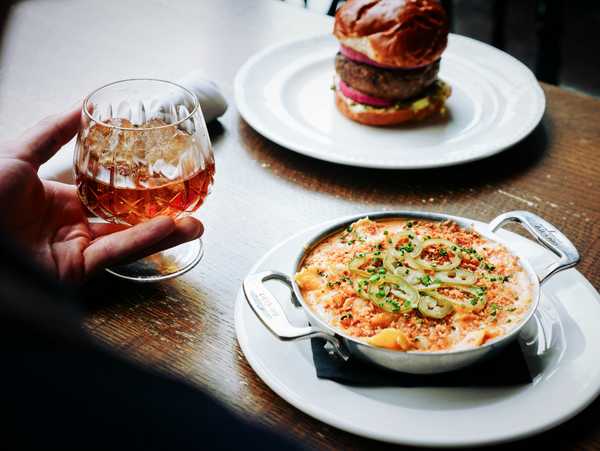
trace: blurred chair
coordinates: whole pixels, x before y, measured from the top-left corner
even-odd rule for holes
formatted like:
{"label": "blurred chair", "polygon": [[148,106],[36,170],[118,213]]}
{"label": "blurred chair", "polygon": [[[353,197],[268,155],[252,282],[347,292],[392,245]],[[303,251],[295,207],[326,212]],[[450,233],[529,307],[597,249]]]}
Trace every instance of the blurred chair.
{"label": "blurred chair", "polygon": [[[539,80],[547,83],[558,84],[561,66],[561,44],[563,29],[564,7],[564,0],[535,0],[535,15],[533,19],[537,36],[535,54],[534,72]],[[491,44],[502,50],[506,50],[507,40],[507,17],[509,2],[505,0],[492,0],[491,13]],[[451,20],[451,32],[455,29],[455,23],[458,18],[454,17],[454,6],[455,0],[441,0]]]}
{"label": "blurred chair", "polygon": [[340,3],[340,1],[338,0],[332,0],[329,7],[327,11],[327,15],[332,16],[334,16]]}

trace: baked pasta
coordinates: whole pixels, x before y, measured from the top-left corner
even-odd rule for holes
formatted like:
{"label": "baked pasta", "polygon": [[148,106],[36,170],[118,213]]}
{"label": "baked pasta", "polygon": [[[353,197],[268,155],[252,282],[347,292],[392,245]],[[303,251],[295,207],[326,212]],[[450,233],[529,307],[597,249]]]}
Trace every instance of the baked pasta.
{"label": "baked pasta", "polygon": [[407,219],[393,219],[377,221],[364,218],[323,240],[307,252],[295,279],[307,305],[330,325],[348,335],[379,347],[403,351],[446,351],[474,348],[506,334],[521,322],[531,308],[533,288],[526,272],[517,258],[503,246],[482,236],[472,229],[466,229],[451,221],[443,222]]}

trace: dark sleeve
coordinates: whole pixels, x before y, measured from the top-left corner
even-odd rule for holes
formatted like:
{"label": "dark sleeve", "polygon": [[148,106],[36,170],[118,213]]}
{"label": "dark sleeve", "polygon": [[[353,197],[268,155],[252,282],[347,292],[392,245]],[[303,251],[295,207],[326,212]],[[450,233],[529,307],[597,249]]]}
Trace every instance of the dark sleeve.
{"label": "dark sleeve", "polygon": [[4,415],[1,443],[3,449],[101,449],[105,450],[116,449],[203,449],[210,450],[233,449],[292,450],[301,448],[276,433],[241,419],[208,395],[182,381],[171,379],[135,364],[92,341],[81,329],[81,319],[73,293],[42,274],[4,241],[0,241],[1,260],[0,267],[0,348],[2,359],[0,377]]}

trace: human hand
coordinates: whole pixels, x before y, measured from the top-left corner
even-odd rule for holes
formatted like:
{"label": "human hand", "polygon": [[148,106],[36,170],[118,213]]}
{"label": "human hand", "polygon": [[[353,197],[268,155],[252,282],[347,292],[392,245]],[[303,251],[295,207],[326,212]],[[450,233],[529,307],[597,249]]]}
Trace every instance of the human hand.
{"label": "human hand", "polygon": [[18,139],[0,146],[0,227],[19,242],[39,265],[59,279],[75,282],[80,282],[98,269],[124,262],[131,261],[197,238],[203,234],[203,224],[196,219],[189,217],[176,221],[167,217],[159,217],[131,227],[113,224],[96,224],[88,222],[85,208],[80,201],[75,186],[40,179],[37,173],[39,166],[51,157],[77,133],[80,119],[81,105],[79,107],[63,114],[49,117],[37,124]]}

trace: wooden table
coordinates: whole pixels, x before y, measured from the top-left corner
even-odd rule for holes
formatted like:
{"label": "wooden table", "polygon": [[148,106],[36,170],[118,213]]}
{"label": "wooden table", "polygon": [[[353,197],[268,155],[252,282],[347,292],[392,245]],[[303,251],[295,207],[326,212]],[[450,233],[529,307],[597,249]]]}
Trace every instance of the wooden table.
{"label": "wooden table", "polygon": [[[176,281],[153,285],[132,285],[107,278],[93,284],[105,292],[105,301],[90,306],[87,324],[93,334],[138,360],[182,376],[213,394],[244,416],[252,416],[283,430],[309,446],[328,449],[387,449],[388,445],[366,440],[327,426],[298,411],[279,398],[256,377],[242,355],[236,341],[233,322],[234,301],[243,277],[261,255],[296,231],[338,216],[381,209],[431,210],[489,220],[502,211],[526,208],[546,218],[568,234],[584,257],[579,269],[596,287],[600,286],[600,195],[598,173],[600,165],[600,101],[546,85],[547,111],[540,126],[519,145],[487,160],[452,168],[412,172],[389,172],[345,167],[313,160],[286,150],[261,137],[241,119],[232,101],[232,81],[237,68],[253,53],[279,40],[330,31],[331,19],[271,0],[249,2],[234,1],[105,0],[101,1],[21,2],[14,9],[4,37],[0,89],[0,133],[10,137],[43,116],[63,108],[105,82],[138,75],[174,79],[194,69],[203,69],[208,77],[218,81],[232,105],[220,123],[211,127],[218,170],[213,193],[199,214],[206,225],[206,257],[196,269]],[[600,449],[600,430],[596,421],[600,413],[600,401],[566,424],[518,445],[524,448],[544,444],[556,448]]]}

